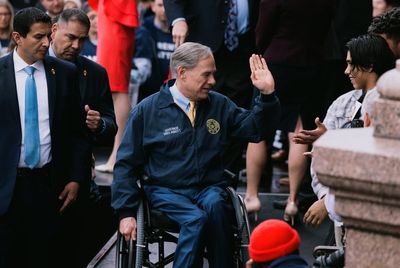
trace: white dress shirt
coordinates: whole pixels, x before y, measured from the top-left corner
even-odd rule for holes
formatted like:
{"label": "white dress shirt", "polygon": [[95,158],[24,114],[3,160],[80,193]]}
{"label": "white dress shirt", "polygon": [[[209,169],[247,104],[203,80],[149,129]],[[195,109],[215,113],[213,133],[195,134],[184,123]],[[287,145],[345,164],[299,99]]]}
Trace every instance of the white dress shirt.
{"label": "white dress shirt", "polygon": [[238,34],[240,34],[238,35],[246,33],[249,29],[249,5],[248,0],[237,0],[237,12],[238,10],[237,19]]}
{"label": "white dress shirt", "polygon": [[[39,164],[35,167],[40,168],[51,161],[51,142],[49,114],[48,89],[44,65],[42,61],[38,61],[31,65],[29,65],[35,68],[34,77],[37,91],[38,109],[39,136],[40,138],[40,159]],[[21,152],[18,167],[27,167],[27,166],[24,160],[25,156],[24,152],[25,120],[25,83],[28,75],[24,70],[25,67],[29,66],[18,54],[16,50],[14,50],[13,57],[17,92],[19,108],[22,139],[21,142]]]}

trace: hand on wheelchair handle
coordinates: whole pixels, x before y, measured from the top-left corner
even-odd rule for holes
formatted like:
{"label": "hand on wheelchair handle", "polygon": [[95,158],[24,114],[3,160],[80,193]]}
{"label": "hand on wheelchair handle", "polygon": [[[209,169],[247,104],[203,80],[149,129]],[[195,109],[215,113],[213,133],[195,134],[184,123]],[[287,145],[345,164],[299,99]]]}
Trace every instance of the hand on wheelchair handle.
{"label": "hand on wheelchair handle", "polygon": [[136,240],[136,219],[133,217],[128,217],[121,219],[119,225],[119,231],[124,237],[126,241],[132,240]]}

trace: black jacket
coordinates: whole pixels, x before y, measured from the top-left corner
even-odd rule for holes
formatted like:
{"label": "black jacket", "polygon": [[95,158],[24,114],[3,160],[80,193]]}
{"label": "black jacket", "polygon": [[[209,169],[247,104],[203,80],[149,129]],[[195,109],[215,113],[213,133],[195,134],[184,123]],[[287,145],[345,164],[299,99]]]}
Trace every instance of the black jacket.
{"label": "black jacket", "polygon": [[[189,35],[187,39],[188,41],[201,43],[210,47],[213,52],[217,52],[223,44],[224,36],[229,8],[229,0],[164,0],[165,11],[170,25],[177,18],[185,18],[189,27]],[[249,51],[253,52],[255,46],[254,41],[254,31],[257,20],[259,0],[248,0],[249,6],[249,27],[248,34],[244,34],[243,38],[239,38],[239,50]]]}
{"label": "black jacket", "polygon": [[[51,140],[51,151],[52,159],[51,174],[57,191],[61,191],[68,182],[75,181],[82,183],[90,177],[90,148],[88,138],[82,131],[84,123],[80,111],[80,101],[78,88],[76,82],[76,69],[74,65],[46,56],[43,62],[45,68],[48,91],[49,113]],[[0,59],[0,83],[1,87],[0,94],[0,146],[1,150],[0,159],[0,215],[4,214],[8,209],[14,189],[18,164],[20,157],[20,149],[22,137],[13,58],[13,53]]]}

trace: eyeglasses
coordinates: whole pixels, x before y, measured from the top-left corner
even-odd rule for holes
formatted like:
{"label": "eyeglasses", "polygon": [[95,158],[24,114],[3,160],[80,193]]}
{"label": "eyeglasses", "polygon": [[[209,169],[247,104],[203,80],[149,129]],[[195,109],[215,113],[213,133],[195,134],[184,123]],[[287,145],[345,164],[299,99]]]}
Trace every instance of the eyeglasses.
{"label": "eyeglasses", "polygon": [[11,13],[9,12],[7,13],[0,13],[0,17],[4,16],[5,17],[11,16]]}

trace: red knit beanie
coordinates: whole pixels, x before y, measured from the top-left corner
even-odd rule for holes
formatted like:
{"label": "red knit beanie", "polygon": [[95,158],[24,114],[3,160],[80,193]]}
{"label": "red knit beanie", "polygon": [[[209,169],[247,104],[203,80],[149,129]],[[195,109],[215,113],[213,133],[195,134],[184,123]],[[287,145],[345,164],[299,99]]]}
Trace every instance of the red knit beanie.
{"label": "red knit beanie", "polygon": [[284,221],[272,219],[273,220],[267,220],[258,225],[253,231],[250,238],[249,253],[251,259],[255,262],[268,262],[292,253],[299,248],[300,242],[300,238],[296,230],[292,228]]}

